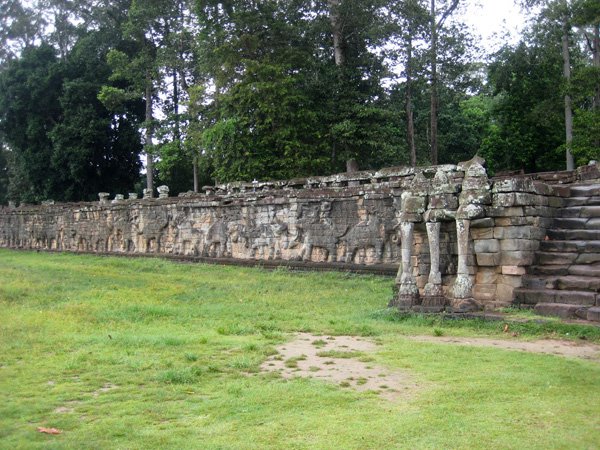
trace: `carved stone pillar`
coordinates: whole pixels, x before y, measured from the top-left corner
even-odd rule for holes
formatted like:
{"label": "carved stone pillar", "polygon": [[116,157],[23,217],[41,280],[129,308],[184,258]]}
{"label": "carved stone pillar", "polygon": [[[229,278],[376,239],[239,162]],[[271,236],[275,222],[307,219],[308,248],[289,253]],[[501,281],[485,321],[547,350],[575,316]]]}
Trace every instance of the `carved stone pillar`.
{"label": "carved stone pillar", "polygon": [[415,223],[422,221],[423,214],[426,209],[429,190],[429,182],[422,173],[416,174],[407,191],[403,192],[401,198],[400,232],[401,238],[401,263],[396,280],[396,287],[397,293],[394,299],[391,301],[389,306],[394,306],[403,311],[412,309],[416,306],[420,305],[419,292],[415,278],[412,273],[412,266],[413,236]]}
{"label": "carved stone pillar", "polygon": [[415,278],[412,273],[412,266],[411,261],[412,255],[413,241],[414,223],[410,222],[402,222],[400,226],[401,236],[401,263],[396,280],[396,284],[398,291],[397,297],[394,302],[394,306],[398,307],[401,310],[407,310],[419,304],[419,293]]}
{"label": "carved stone pillar", "polygon": [[443,294],[442,279],[440,268],[440,235],[441,223],[437,222],[431,222],[426,224],[429,244],[430,256],[430,271],[428,281],[424,290],[424,295],[422,299],[422,306],[421,308],[423,312],[442,312],[447,303],[446,299]]}
{"label": "carved stone pillar", "polygon": [[484,205],[491,204],[490,184],[484,166],[485,161],[480,158],[476,157],[470,161],[459,164],[465,171],[465,177],[463,181],[463,189],[459,198],[459,206],[456,216],[457,239],[458,245],[458,256],[457,277],[454,284],[452,307],[455,312],[465,312],[482,309],[473,297],[473,282],[468,264],[469,250],[469,233],[471,220],[483,217],[485,213]]}
{"label": "carved stone pillar", "polygon": [[456,223],[458,247],[458,256],[457,277],[454,286],[454,299],[468,299],[472,298],[472,292],[473,284],[469,274],[468,266],[469,240],[470,220],[464,219],[457,219]]}

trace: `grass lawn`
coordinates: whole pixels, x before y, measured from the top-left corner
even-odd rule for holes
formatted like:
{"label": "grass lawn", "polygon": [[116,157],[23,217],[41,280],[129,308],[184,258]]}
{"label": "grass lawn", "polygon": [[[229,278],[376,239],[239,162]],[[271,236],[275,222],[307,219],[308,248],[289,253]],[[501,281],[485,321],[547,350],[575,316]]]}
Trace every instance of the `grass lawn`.
{"label": "grass lawn", "polygon": [[[127,259],[0,250],[0,448],[246,449],[253,448],[360,449],[408,448],[579,449],[600,448],[600,362],[488,348],[477,348],[408,340],[406,335],[448,335],[507,337],[500,322],[466,321],[399,315],[386,309],[394,281],[388,278],[331,273],[303,273],[176,263],[158,259]],[[315,379],[284,379],[275,374],[261,373],[258,366],[281,344],[300,331],[323,334],[368,336],[380,344],[372,355],[375,364],[409,373],[421,386],[401,401],[391,402],[369,392],[359,392]],[[549,323],[510,324],[521,340],[541,337],[586,338],[588,342],[600,342],[599,328]],[[55,427],[63,432],[54,436],[37,432],[37,427]]]}

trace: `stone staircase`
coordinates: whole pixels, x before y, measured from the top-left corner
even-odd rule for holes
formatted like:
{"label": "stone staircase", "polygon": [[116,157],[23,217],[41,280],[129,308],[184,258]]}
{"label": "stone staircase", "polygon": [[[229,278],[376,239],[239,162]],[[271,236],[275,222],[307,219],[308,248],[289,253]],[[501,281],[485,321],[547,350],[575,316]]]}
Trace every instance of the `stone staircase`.
{"label": "stone staircase", "polygon": [[554,220],[553,228],[548,231],[546,240],[542,241],[535,262],[523,279],[523,287],[516,289],[514,303],[523,307],[533,307],[540,315],[551,315],[569,319],[580,319],[600,322],[600,184],[581,184],[572,186],[570,190],[570,197],[565,198],[565,203]]}

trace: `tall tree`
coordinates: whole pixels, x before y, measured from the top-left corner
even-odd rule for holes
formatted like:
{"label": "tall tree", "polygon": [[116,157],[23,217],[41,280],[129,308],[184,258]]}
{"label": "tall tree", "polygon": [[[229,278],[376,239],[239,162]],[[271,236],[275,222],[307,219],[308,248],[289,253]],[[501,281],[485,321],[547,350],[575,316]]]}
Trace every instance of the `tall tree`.
{"label": "tall tree", "polygon": [[438,88],[439,84],[438,73],[438,50],[439,34],[448,18],[454,13],[460,4],[460,0],[448,0],[448,3],[439,8],[438,0],[430,0],[430,22],[431,26],[430,35],[430,46],[431,72],[430,87],[431,91],[430,112],[430,125],[431,141],[430,145],[431,151],[431,163],[435,165],[438,164],[438,117],[439,101]]}

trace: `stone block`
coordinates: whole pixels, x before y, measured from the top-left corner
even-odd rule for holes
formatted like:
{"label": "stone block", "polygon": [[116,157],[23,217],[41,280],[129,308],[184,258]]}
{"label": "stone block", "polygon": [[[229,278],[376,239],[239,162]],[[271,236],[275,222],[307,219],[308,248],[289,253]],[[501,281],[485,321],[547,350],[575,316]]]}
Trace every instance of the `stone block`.
{"label": "stone block", "polygon": [[497,287],[495,300],[502,302],[512,302],[514,298],[514,289],[516,288],[510,285],[502,284],[498,284]]}
{"label": "stone block", "polygon": [[541,229],[537,227],[529,226],[512,226],[510,227],[496,227],[494,230],[494,238],[499,239],[543,239],[545,235],[545,230]]}
{"label": "stone block", "polygon": [[501,284],[515,288],[522,287],[523,285],[523,276],[505,275],[503,274],[498,277],[498,283]]}
{"label": "stone block", "polygon": [[554,217],[556,214],[556,209],[545,206],[524,206],[524,214],[527,216],[531,216]]}
{"label": "stone block", "polygon": [[488,267],[499,266],[501,261],[501,255],[498,253],[477,253],[476,256],[478,266]]}
{"label": "stone block", "polygon": [[471,229],[478,228],[487,228],[494,227],[495,225],[495,220],[492,218],[483,218],[481,219],[477,219],[472,221],[471,224]]}
{"label": "stone block", "polygon": [[587,320],[592,321],[600,322],[600,304],[599,306],[593,307],[588,309],[587,312]]}
{"label": "stone block", "polygon": [[456,219],[469,219],[467,220],[479,219],[485,215],[485,210],[483,206],[472,203],[468,203],[470,204],[461,205],[457,211],[456,215]]}
{"label": "stone block", "polygon": [[482,240],[474,240],[474,248],[476,253],[496,253],[500,251],[500,242],[496,239],[486,239]]}
{"label": "stone block", "polygon": [[476,274],[475,279],[475,284],[497,284],[500,275],[496,268],[479,268]]}
{"label": "stone block", "polygon": [[431,195],[429,198],[429,209],[449,209],[453,210],[458,208],[458,200],[457,196],[450,194],[439,194],[435,195]]}
{"label": "stone block", "polygon": [[564,207],[566,202],[563,198],[557,197],[548,197],[548,206],[554,208],[560,208]]}
{"label": "stone block", "polygon": [[494,229],[492,228],[471,228],[470,233],[471,233],[471,237],[475,240],[480,239],[493,239],[494,235]]}
{"label": "stone block", "polygon": [[492,191],[488,181],[487,177],[468,177],[463,180],[462,187],[462,191]]}
{"label": "stone block", "polygon": [[493,301],[496,296],[497,288],[496,284],[478,284],[473,287],[473,297],[477,300],[482,302]]}
{"label": "stone block", "polygon": [[491,206],[486,208],[486,215],[493,218],[500,217],[512,217],[525,216],[523,207],[497,207]]}
{"label": "stone block", "polygon": [[502,266],[501,270],[503,275],[510,275],[521,276],[526,274],[526,270],[524,267],[520,266],[512,265],[514,266]]}
{"label": "stone block", "polygon": [[500,243],[500,251],[515,251],[519,250],[524,251],[538,251],[540,244],[540,240],[522,239],[504,239],[499,241]]}
{"label": "stone block", "polygon": [[500,264],[504,266],[528,266],[533,264],[535,256],[535,252],[519,251],[509,251],[503,252],[501,254]]}
{"label": "stone block", "polygon": [[535,307],[535,313],[546,316],[555,316],[567,319],[577,318],[580,314],[581,306],[577,305],[570,304],[552,303],[538,303]]}
{"label": "stone block", "polygon": [[511,207],[515,205],[515,193],[498,193],[493,196],[492,206],[496,207]]}
{"label": "stone block", "polygon": [[528,193],[515,193],[515,205],[520,206],[548,206],[549,202],[547,197],[543,195],[540,195]]}
{"label": "stone block", "polygon": [[530,179],[518,178],[511,178],[495,181],[492,187],[492,192],[497,193],[524,192],[530,192],[534,191],[533,183]]}
{"label": "stone block", "polygon": [[471,190],[461,192],[459,200],[461,204],[467,204],[488,205],[492,203],[491,195],[489,191]]}

